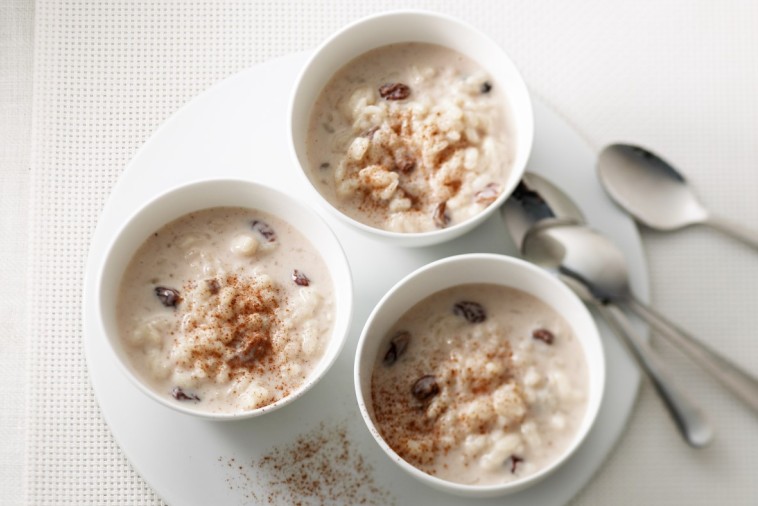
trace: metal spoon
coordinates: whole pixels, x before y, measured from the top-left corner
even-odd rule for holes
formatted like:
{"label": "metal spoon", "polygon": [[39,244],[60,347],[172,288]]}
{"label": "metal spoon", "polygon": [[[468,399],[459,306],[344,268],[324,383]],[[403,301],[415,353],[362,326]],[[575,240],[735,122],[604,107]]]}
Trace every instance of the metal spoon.
{"label": "metal spoon", "polygon": [[610,325],[613,330],[625,341],[641,368],[651,380],[685,441],[693,447],[703,447],[713,439],[713,430],[697,405],[685,394],[681,390],[668,374],[666,367],[647,341],[636,333],[623,312],[612,303],[604,303],[593,292],[590,285],[571,271],[571,267],[563,266],[560,260],[571,256],[558,233],[564,229],[590,230],[580,224],[569,223],[537,224],[520,239],[518,235],[520,231],[518,226],[519,220],[514,221],[513,215],[502,209],[507,227],[516,240],[521,242],[521,251],[527,259],[536,263],[557,268],[560,278],[586,302],[594,306]]}
{"label": "metal spoon", "polygon": [[[521,252],[536,263],[560,268],[564,274],[569,274],[583,283],[595,298],[604,303],[611,302],[624,305],[648,323],[657,334],[667,339],[718,380],[729,390],[758,413],[758,379],[728,359],[710,348],[637,298],[630,289],[626,260],[619,248],[606,237],[576,221],[576,211],[564,218],[553,217],[552,222],[535,221],[536,230],[551,230],[550,234],[535,242],[530,233],[522,234],[518,225],[529,219],[518,215],[530,213],[531,209],[521,205],[515,197],[510,197],[511,205],[502,209],[505,220]],[[540,193],[546,206],[555,210],[568,208],[566,201],[572,202],[570,198],[548,181],[532,174],[529,189],[534,193],[545,188],[550,188],[550,192]]]}
{"label": "metal spoon", "polygon": [[673,230],[695,224],[704,224],[717,229],[753,247],[758,249],[758,231],[751,230],[741,225],[711,214],[697,198],[685,179],[676,169],[663,159],[650,151],[637,146],[624,144],[614,144],[605,148],[598,157],[597,167],[601,182],[607,191],[616,202],[639,221],[649,227],[660,230]]}
{"label": "metal spoon", "polygon": [[584,223],[585,219],[580,209],[557,187],[537,174],[526,172],[513,192],[503,205],[501,212],[507,215],[509,232],[520,249],[526,235],[537,223],[541,226],[556,223]]}

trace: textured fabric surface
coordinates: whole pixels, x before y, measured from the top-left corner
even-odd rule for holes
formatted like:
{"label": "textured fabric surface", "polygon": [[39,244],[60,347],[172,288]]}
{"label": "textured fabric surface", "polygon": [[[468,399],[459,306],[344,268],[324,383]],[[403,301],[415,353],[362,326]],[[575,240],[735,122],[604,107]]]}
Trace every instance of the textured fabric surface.
{"label": "textured fabric surface", "polygon": [[26,0],[10,0],[0,3],[0,260],[0,320],[2,327],[0,334],[0,399],[3,405],[0,414],[0,503],[19,504],[24,501],[23,475],[25,458],[26,398],[25,357],[27,338],[25,323],[26,306],[24,296],[27,286],[27,272],[29,168],[32,93],[33,3]]}
{"label": "textured fabric surface", "polygon": [[[103,205],[126,163],[157,127],[178,108],[217,81],[258,62],[315,46],[334,30],[363,15],[393,8],[416,7],[442,11],[471,22],[504,46],[521,69],[533,93],[565,117],[596,150],[611,140],[627,139],[653,147],[684,168],[709,206],[746,223],[758,224],[758,144],[753,140],[758,124],[758,59],[758,5],[748,2],[605,2],[598,0],[562,2],[345,1],[313,2],[115,1],[41,0],[36,4],[29,290],[26,298],[29,321],[29,393],[28,398],[26,491],[29,504],[157,504],[161,501],[129,466],[100,416],[89,382],[81,344],[81,288],[88,243]],[[708,409],[719,437],[707,450],[692,451],[679,441],[650,386],[645,384],[627,432],[601,472],[574,501],[579,504],[756,504],[758,484],[753,478],[758,431],[756,419],[672,350],[663,348],[675,371]],[[654,297],[658,307],[752,370],[758,370],[757,308],[758,255],[708,230],[694,229],[671,235],[645,233]],[[7,187],[4,178],[2,210],[23,221],[26,211],[4,197],[7,191],[25,199],[24,188]],[[3,265],[2,278],[25,283],[16,267]],[[3,300],[3,317],[8,307],[12,317],[23,310],[15,299]],[[26,248],[22,238],[5,248]]]}

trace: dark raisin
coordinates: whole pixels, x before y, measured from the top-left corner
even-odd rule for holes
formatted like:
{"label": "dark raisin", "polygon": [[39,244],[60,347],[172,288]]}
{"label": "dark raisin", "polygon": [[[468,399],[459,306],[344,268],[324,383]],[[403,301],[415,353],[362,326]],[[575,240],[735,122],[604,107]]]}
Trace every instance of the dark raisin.
{"label": "dark raisin", "polygon": [[516,469],[518,464],[524,462],[524,459],[518,456],[514,455],[513,454],[510,458],[511,464],[511,473],[515,475]]}
{"label": "dark raisin", "polygon": [[302,272],[296,269],[292,273],[292,279],[297,285],[302,286],[309,286],[310,282],[309,278]]}
{"label": "dark raisin", "polygon": [[424,403],[440,393],[440,389],[436,381],[436,378],[432,375],[424,375],[415,382],[412,388],[412,393],[415,398]]}
{"label": "dark raisin", "polygon": [[269,355],[272,349],[272,342],[268,337],[258,333],[254,333],[238,340],[232,344],[235,348],[236,355],[230,364],[234,367],[245,366],[256,363],[266,356]]}
{"label": "dark raisin", "polygon": [[393,364],[403,355],[407,348],[411,337],[410,333],[407,331],[400,331],[395,334],[395,336],[391,339],[389,348],[384,357],[383,361],[385,365],[389,366]]}
{"label": "dark raisin", "polygon": [[474,194],[475,202],[482,204],[489,204],[496,200],[500,194],[501,190],[499,185],[495,183],[489,183],[483,188]]}
{"label": "dark raisin", "polygon": [[407,85],[400,83],[389,83],[383,85],[379,87],[379,93],[381,97],[387,100],[402,100],[407,98],[410,94],[410,89]]}
{"label": "dark raisin", "polygon": [[320,169],[322,170],[326,170],[330,168],[330,163],[326,162],[320,164]]}
{"label": "dark raisin", "polygon": [[533,338],[544,342],[549,345],[552,345],[554,341],[554,334],[547,329],[541,328],[543,329],[538,329],[533,331],[532,336]]}
{"label": "dark raisin", "polygon": [[196,394],[190,393],[185,392],[182,388],[177,386],[173,388],[171,392],[171,396],[175,399],[181,401],[200,401],[200,398]]}
{"label": "dark raisin", "polygon": [[158,286],[154,290],[156,295],[160,300],[164,306],[169,307],[175,307],[181,300],[180,294],[177,290],[170,288]]}
{"label": "dark raisin", "polygon": [[480,91],[482,94],[486,94],[490,92],[492,89],[492,85],[490,82],[486,81],[480,86]]}
{"label": "dark raisin", "polygon": [[483,306],[477,302],[467,301],[461,301],[453,305],[453,313],[466,319],[470,323],[480,323],[486,320],[486,312]]}
{"label": "dark raisin", "polygon": [[218,293],[220,289],[220,285],[217,279],[210,279],[206,281],[209,292],[214,295]]}
{"label": "dark raisin", "polygon": [[445,228],[451,221],[450,217],[446,211],[446,202],[442,202],[437,205],[433,213],[433,220],[435,224],[438,228]]}
{"label": "dark raisin", "polygon": [[402,156],[397,156],[395,161],[395,165],[394,169],[400,173],[407,174],[411,172],[415,169],[416,165],[416,160],[411,157],[407,155]]}
{"label": "dark raisin", "polygon": [[258,220],[253,220],[251,224],[252,228],[256,231],[265,239],[269,242],[274,242],[276,239],[276,234],[272,227],[265,222]]}

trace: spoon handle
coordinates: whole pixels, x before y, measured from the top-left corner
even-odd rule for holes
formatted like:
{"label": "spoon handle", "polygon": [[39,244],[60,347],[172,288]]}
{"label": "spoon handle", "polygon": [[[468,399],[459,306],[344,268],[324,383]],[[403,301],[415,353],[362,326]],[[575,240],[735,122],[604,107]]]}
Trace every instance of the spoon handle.
{"label": "spoon handle", "polygon": [[743,225],[721,217],[711,215],[704,223],[748,245],[755,249],[758,249],[758,231],[748,228]]}
{"label": "spoon handle", "polygon": [[651,380],[678,428],[682,436],[689,445],[696,448],[704,447],[712,440],[714,433],[709,423],[700,410],[690,399],[687,395],[682,392],[669,375],[665,366],[646,340],[640,337],[635,331],[624,313],[616,305],[596,303],[596,307],[617,333],[622,336],[633,353],[639,364]]}
{"label": "spoon handle", "polygon": [[685,353],[695,362],[702,367],[723,385],[758,414],[758,378],[746,371],[736,364],[712,349],[650,307],[633,297],[628,299],[629,308],[649,324],[657,334],[667,339]]}

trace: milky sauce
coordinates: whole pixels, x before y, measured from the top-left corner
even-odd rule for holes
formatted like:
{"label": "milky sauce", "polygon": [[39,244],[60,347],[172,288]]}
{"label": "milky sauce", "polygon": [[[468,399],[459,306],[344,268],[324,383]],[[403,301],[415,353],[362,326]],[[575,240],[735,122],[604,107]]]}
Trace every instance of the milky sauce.
{"label": "milky sauce", "polygon": [[415,305],[395,323],[386,337],[375,364],[372,379],[372,406],[377,427],[385,441],[406,461],[427,473],[452,482],[481,485],[506,483],[535,473],[554,462],[566,449],[575,436],[585,413],[588,395],[588,370],[582,347],[564,319],[542,301],[520,290],[490,284],[470,284],[453,287],[434,294]]}
{"label": "milky sauce", "polygon": [[324,261],[304,236],[284,221],[270,214],[251,209],[220,207],[190,213],[163,227],[148,238],[135,254],[124,274],[120,288],[117,311],[120,334],[134,371],[159,395],[202,411],[217,413],[236,413],[266,406],[288,395],[302,385],[324,353],[333,324],[334,302],[332,283]]}
{"label": "milky sauce", "polygon": [[454,225],[477,215],[500,195],[512,165],[514,138],[507,116],[506,104],[498,85],[474,61],[455,51],[434,44],[402,43],[377,48],[354,59],[337,72],[323,89],[313,108],[308,134],[308,176],[324,197],[339,210],[358,221],[376,228],[400,232],[425,232]]}

